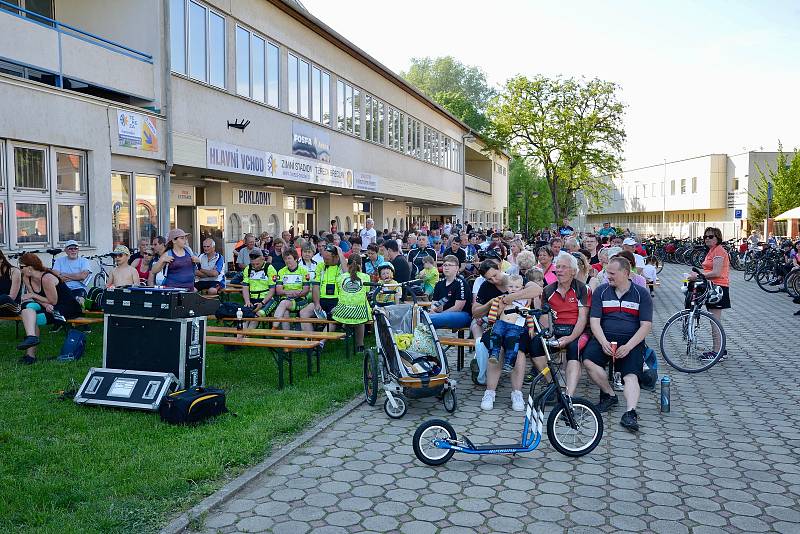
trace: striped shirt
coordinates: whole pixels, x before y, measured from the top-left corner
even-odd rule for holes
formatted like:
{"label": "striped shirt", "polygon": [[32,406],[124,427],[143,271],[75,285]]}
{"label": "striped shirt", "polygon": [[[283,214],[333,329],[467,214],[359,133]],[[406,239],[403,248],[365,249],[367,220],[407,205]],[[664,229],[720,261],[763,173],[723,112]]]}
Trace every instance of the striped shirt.
{"label": "striped shirt", "polygon": [[652,300],[647,289],[632,283],[626,293],[619,298],[615,289],[606,283],[599,286],[595,291],[592,297],[590,318],[601,318],[601,327],[604,333],[625,336],[632,336],[639,329],[641,321],[651,322],[653,318],[653,309]]}

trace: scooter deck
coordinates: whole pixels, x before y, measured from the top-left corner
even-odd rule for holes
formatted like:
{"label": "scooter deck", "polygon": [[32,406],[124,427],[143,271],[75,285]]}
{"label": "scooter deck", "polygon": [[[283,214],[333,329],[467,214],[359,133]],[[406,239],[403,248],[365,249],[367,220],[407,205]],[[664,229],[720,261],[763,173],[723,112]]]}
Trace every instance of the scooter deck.
{"label": "scooter deck", "polygon": [[496,450],[519,449],[521,450],[525,448],[519,443],[515,443],[513,444],[489,444],[485,445],[473,446],[472,449],[479,451]]}

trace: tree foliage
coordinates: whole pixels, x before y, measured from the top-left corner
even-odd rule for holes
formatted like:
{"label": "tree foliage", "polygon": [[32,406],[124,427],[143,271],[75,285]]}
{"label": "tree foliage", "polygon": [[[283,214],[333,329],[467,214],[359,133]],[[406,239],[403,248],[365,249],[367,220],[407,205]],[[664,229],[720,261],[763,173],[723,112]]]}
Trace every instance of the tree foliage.
{"label": "tree foliage", "polygon": [[451,56],[434,58],[412,58],[409,70],[400,75],[425,93],[455,116],[467,124],[474,130],[482,133],[486,128],[485,106],[494,94],[494,90],[488,85],[485,73],[479,67],[466,65]]}
{"label": "tree foliage", "polygon": [[624,105],[618,98],[619,87],[614,83],[596,79],[582,80],[537,76],[531,79],[520,75],[509,80],[488,107],[487,113],[492,131],[491,136],[510,148],[543,175],[547,183],[556,220],[574,210],[576,192],[581,190],[591,205],[600,205],[609,197],[609,183],[598,177],[619,171],[625,133],[623,125]]}
{"label": "tree foliage", "polygon": [[[532,232],[550,225],[554,220],[551,200],[547,183],[544,179],[537,175],[523,159],[513,156],[509,165],[509,224],[512,228],[517,229],[517,216],[519,215],[520,228],[524,231],[525,227],[525,199],[528,199],[528,229]],[[538,197],[534,197],[534,192],[538,193]]]}
{"label": "tree foliage", "polygon": [[800,205],[800,154],[797,149],[793,150],[791,161],[779,142],[778,156],[774,167],[768,164],[763,168],[756,163],[756,168],[760,176],[760,180],[757,184],[755,193],[750,193],[748,218],[754,225],[761,225],[766,218],[767,212],[768,183],[773,183],[773,197],[769,212],[770,216],[774,217]]}

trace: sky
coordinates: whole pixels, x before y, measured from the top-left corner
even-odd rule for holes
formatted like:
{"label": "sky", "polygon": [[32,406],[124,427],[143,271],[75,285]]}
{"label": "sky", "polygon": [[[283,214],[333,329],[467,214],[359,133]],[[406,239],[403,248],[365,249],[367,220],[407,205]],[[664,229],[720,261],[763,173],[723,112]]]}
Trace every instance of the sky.
{"label": "sky", "polygon": [[466,64],[483,68],[491,85],[498,88],[516,74],[598,78],[619,83],[621,100],[627,105],[624,122],[627,135],[623,170],[710,153],[734,154],[749,150],[776,150],[780,139],[785,149],[800,148],[800,0],[682,1],[635,1],[585,0],[544,1],[406,0],[401,2],[353,0],[301,0],[310,12],[395,72],[406,71],[413,57],[453,56]]}

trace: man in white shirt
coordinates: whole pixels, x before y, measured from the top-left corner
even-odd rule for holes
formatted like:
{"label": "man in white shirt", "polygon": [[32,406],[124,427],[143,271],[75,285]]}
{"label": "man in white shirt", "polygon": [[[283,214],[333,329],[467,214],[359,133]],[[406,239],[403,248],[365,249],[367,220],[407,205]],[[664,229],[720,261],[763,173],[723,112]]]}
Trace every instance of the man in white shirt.
{"label": "man in white shirt", "polygon": [[63,279],[75,297],[85,297],[88,289],[86,282],[91,273],[91,264],[86,258],[78,257],[79,247],[78,243],[74,240],[70,240],[65,243],[64,249],[66,256],[57,259],[54,266],[53,271]]}
{"label": "man in white shirt", "polygon": [[629,237],[623,240],[623,249],[632,253],[635,259],[635,266],[638,273],[643,269],[645,265],[645,261],[644,257],[636,253],[636,238]]}
{"label": "man in white shirt", "polygon": [[366,220],[366,227],[360,231],[360,235],[362,243],[362,249],[366,250],[369,245],[376,242],[377,238],[377,233],[374,227],[374,221],[371,217]]}

